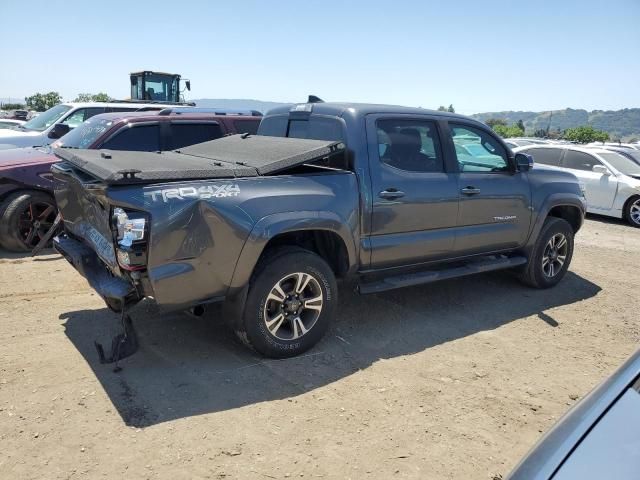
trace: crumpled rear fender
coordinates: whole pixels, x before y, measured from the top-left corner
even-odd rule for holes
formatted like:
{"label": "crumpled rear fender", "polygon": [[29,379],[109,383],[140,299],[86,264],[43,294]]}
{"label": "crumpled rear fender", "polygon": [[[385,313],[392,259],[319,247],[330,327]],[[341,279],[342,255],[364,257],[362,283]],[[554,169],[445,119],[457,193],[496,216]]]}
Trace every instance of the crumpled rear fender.
{"label": "crumpled rear fender", "polygon": [[231,291],[239,289],[248,284],[255,266],[269,241],[279,235],[285,233],[299,231],[322,230],[336,233],[342,240],[346,248],[348,259],[348,272],[353,272],[357,267],[356,239],[354,233],[358,230],[332,211],[296,211],[279,213],[264,217],[257,222],[252,229],[245,243],[236,265],[230,286]]}

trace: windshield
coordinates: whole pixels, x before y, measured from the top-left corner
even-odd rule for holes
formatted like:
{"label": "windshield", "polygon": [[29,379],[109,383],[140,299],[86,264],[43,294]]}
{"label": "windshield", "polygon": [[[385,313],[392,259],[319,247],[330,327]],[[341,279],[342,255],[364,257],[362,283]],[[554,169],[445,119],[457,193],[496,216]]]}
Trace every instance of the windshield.
{"label": "windshield", "polygon": [[617,170],[622,173],[629,176],[640,176],[640,165],[636,163],[632,160],[620,154],[612,152],[606,153],[599,153],[598,155],[600,156],[610,164]]}
{"label": "windshield", "polygon": [[27,122],[21,126],[22,129],[38,131],[43,131],[52,125],[59,122],[57,121],[67,112],[71,109],[71,106],[59,104],[38,115],[38,116]]}
{"label": "windshield", "polygon": [[82,149],[89,148],[95,141],[99,137],[113,124],[113,121],[94,117],[89,119],[62,137],[56,142],[56,146],[59,146],[69,148],[80,148]]}
{"label": "windshield", "polygon": [[617,152],[624,156],[633,160],[637,163],[640,164],[640,151],[634,150],[629,150],[627,151],[621,152]]}

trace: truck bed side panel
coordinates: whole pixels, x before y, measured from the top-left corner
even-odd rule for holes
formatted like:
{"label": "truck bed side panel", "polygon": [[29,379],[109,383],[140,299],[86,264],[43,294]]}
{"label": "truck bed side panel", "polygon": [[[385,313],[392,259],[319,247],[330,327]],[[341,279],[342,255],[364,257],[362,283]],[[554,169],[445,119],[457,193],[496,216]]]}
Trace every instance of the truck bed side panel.
{"label": "truck bed side panel", "polygon": [[[345,225],[352,225],[350,235],[357,235],[358,223],[358,195],[354,173],[339,171],[331,173],[258,177],[228,180],[176,182],[143,187],[143,200],[138,193],[135,199],[128,194],[134,191],[127,187],[110,189],[110,198],[113,203],[148,212],[151,218],[148,258],[148,273],[154,297],[159,305],[173,309],[181,308],[199,301],[215,300],[226,295],[237,263],[249,234],[261,219],[277,213],[280,218],[288,212],[299,212],[301,204],[311,212],[331,212]],[[267,225],[265,236],[276,235]],[[357,241],[351,237],[351,245]]]}

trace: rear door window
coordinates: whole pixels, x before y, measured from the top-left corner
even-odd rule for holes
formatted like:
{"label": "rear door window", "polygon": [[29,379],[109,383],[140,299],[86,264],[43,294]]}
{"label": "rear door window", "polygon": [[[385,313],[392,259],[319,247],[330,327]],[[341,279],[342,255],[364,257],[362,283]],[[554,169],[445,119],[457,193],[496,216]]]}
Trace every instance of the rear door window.
{"label": "rear door window", "polygon": [[600,161],[594,157],[586,153],[573,150],[567,150],[564,157],[563,162],[563,166],[566,168],[585,171],[592,171],[593,165],[603,165]]}
{"label": "rear door window", "polygon": [[444,171],[443,161],[437,129],[433,121],[394,119],[382,119],[377,122],[378,149],[381,161],[390,166],[402,170],[414,172],[436,173]]}
{"label": "rear door window", "polygon": [[155,124],[149,125],[133,126],[119,132],[113,137],[103,144],[100,148],[116,150],[141,151],[160,151],[160,132],[159,125]]}
{"label": "rear door window", "polygon": [[196,144],[220,138],[224,135],[220,126],[217,122],[208,122],[206,123],[171,123],[171,149],[177,149]]}
{"label": "rear door window", "polygon": [[561,166],[561,160],[563,149],[545,148],[533,148],[529,149],[524,152],[532,155],[535,163],[539,163],[543,165],[557,166]]}

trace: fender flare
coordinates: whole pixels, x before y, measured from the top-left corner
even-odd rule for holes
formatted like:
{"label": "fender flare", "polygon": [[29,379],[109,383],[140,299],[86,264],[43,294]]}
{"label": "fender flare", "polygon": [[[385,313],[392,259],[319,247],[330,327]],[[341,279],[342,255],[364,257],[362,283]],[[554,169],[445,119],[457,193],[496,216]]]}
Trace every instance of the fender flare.
{"label": "fender flare", "polygon": [[545,199],[537,213],[526,246],[527,249],[533,248],[545,221],[550,211],[554,208],[560,206],[568,206],[578,208],[582,213],[581,219],[582,217],[581,226],[586,212],[586,203],[582,196],[575,194],[567,196],[567,193],[554,193],[545,198]]}
{"label": "fender flare", "polygon": [[357,256],[356,241],[348,223],[334,212],[328,211],[295,211],[278,213],[266,216],[256,222],[245,241],[235,267],[229,287],[230,293],[237,291],[248,284],[255,267],[268,242],[277,235],[289,232],[308,230],[324,230],[335,233],[341,238],[346,247],[349,267],[347,272],[352,272],[356,267]]}

